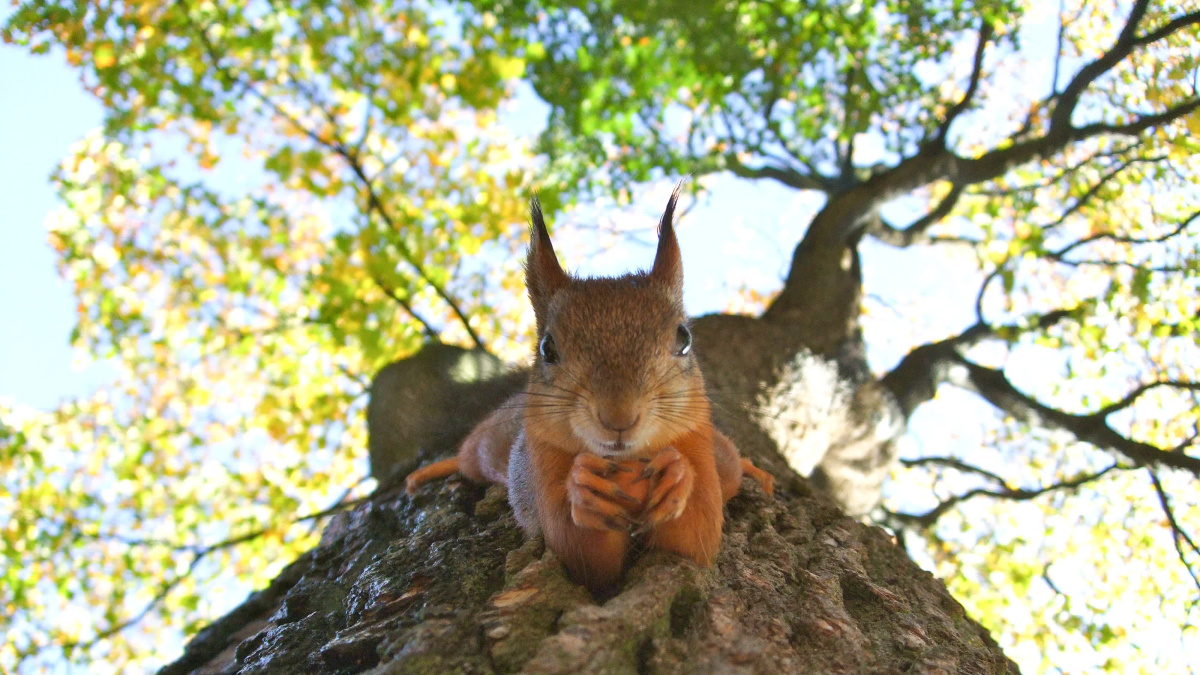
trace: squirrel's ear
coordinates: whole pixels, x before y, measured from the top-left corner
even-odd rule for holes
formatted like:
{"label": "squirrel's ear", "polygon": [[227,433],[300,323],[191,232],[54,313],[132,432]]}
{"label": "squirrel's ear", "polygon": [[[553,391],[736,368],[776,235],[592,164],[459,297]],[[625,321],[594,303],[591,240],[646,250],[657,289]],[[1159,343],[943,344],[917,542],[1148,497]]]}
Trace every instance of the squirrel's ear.
{"label": "squirrel's ear", "polygon": [[674,229],[674,213],[682,186],[682,180],[674,189],[659,224],[659,242],[654,263],[649,275],[651,280],[668,286],[674,290],[681,293],[683,280],[681,255]]}
{"label": "squirrel's ear", "polygon": [[540,331],[545,319],[544,312],[551,296],[568,283],[569,278],[558,262],[547,230],[539,200],[535,197],[531,200],[530,209],[531,219],[530,242],[526,264],[526,283]]}

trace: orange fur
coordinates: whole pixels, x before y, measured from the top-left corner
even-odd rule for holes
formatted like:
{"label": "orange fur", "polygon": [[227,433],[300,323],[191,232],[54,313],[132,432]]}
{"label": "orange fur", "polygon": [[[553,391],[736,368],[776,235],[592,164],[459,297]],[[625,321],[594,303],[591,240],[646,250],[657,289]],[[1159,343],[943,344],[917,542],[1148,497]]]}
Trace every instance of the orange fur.
{"label": "orange fur", "polygon": [[754,465],[750,459],[741,457],[740,462],[744,474],[756,481],[764,492],[769,496],[773,496],[774,480],[772,475]]}
{"label": "orange fur", "polygon": [[455,456],[420,468],[409,474],[405,480],[406,492],[411,495],[423,484],[431,480],[458,473],[460,469],[460,462],[459,457]]}

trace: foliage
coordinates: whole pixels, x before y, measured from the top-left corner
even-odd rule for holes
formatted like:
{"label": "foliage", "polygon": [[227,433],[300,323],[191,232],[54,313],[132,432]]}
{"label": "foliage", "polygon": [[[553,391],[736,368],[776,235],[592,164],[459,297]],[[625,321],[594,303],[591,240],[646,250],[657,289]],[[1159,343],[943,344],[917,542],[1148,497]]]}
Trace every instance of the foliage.
{"label": "foliage", "polygon": [[516,77],[524,75],[551,108],[540,194],[548,207],[627,192],[662,175],[730,173],[826,196],[806,239],[845,237],[972,258],[982,272],[976,324],[953,337],[914,325],[913,317],[937,313],[936,299],[913,298],[866,275],[865,290],[907,309],[894,317],[868,299],[861,321],[871,353],[898,356],[922,345],[948,366],[937,398],[909,401],[910,427],[962,432],[957,412],[974,405],[980,443],[953,446],[954,457],[908,451],[882,516],[1028,668],[1179,669],[1180,650],[1144,641],[1150,632],[1194,639],[1197,551],[1196,428],[1198,213],[1197,11],[1167,3],[1065,2],[1040,39],[1054,49],[1022,43],[1040,5],[1013,0],[921,2],[583,2],[471,3],[455,8],[413,3],[102,2],[91,4],[28,2],[9,21],[2,36],[37,52],[62,52],[106,110],[104,129],[78,143],[53,177],[65,205],[50,222],[50,240],[79,299],[76,345],[119,368],[113,387],[49,413],[0,405],[0,515],[4,515],[1,670],[58,662],[107,662],[114,671],[161,660],[164,634],[181,640],[311,544],[322,516],[355,493],[365,442],[360,416],[368,376],[430,335],[507,350],[522,331],[515,250],[535,159],[497,120]]}
{"label": "foliage", "polygon": [[82,5],[30,3],[16,11],[3,36],[40,52],[61,48],[105,107],[105,129],[79,142],[53,177],[65,206],[49,221],[50,241],[79,301],[75,344],[120,369],[113,387],[47,414],[9,405],[0,408],[1,513],[5,516],[2,671],[56,660],[105,662],[115,671],[165,658],[159,634],[173,628],[175,645],[314,543],[316,515],[343,500],[364,472],[365,431],[360,418],[370,374],[433,334],[451,341],[494,340],[500,321],[516,322],[519,268],[512,254],[521,227],[530,164],[496,124],[496,109],[522,65],[479,42],[468,45],[421,4],[103,3]]}

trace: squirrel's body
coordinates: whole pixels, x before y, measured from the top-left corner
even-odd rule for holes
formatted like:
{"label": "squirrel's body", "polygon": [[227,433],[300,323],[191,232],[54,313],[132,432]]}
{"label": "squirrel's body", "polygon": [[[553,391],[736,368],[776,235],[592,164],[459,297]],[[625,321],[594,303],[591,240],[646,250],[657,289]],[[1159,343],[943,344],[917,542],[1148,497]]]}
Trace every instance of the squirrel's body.
{"label": "squirrel's body", "polygon": [[[613,278],[582,279],[569,277],[559,265],[535,201],[526,280],[537,321],[539,345],[528,386],[483,420],[461,445],[457,456],[417,470],[406,480],[410,491],[429,479],[457,472],[473,481],[505,484],[518,521],[529,534],[541,534],[575,579],[595,591],[609,590],[620,578],[628,551],[637,536],[650,548],[674,552],[709,566],[719,547],[724,502],[736,494],[745,471],[770,492],[771,477],[740,457],[731,441],[714,428],[701,374],[691,351],[691,337],[682,305],[682,266],[672,221],[677,195],[673,195],[660,224],[660,242],[652,270]],[[644,502],[620,486],[647,480]]]}

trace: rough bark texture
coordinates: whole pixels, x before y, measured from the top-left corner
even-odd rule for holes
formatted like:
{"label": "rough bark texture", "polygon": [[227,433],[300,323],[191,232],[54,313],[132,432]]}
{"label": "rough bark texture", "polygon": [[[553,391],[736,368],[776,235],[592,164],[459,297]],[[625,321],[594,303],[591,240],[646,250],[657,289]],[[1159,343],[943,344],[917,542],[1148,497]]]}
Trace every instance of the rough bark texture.
{"label": "rough bark texture", "polygon": [[622,592],[600,605],[567,578],[559,562],[537,541],[524,542],[501,488],[479,488],[457,480],[441,482],[410,499],[398,490],[383,493],[331,522],[319,547],[297,560],[269,587],[195,638],[182,658],[163,673],[483,673],[506,672],[551,673],[1004,673],[1017,671],[982,628],[968,618],[939,581],[915,566],[883,531],[855,522],[797,478],[769,499],[749,481],[728,507],[723,547],[714,568],[705,570],[661,554],[644,555],[629,571]]}

